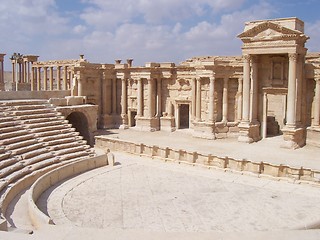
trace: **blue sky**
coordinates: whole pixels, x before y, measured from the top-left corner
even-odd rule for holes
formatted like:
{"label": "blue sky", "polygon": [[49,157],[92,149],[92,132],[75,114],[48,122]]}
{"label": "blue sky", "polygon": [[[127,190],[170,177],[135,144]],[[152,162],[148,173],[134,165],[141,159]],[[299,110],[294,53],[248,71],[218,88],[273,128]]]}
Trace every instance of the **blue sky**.
{"label": "blue sky", "polygon": [[310,52],[320,52],[320,5],[319,0],[263,0],[259,1],[249,0],[77,0],[1,0],[0,7],[0,27],[1,35],[0,42],[1,52],[6,54],[6,69],[10,69],[9,57],[15,52],[38,55],[40,61],[59,59],[73,59],[78,58],[79,54],[84,54],[86,59],[91,62],[104,63],[113,63],[115,59],[121,59],[134,58],[134,65],[142,65],[146,62],[173,62],[178,63],[193,56],[216,55],[241,55],[241,42],[236,36],[242,32],[245,22],[250,20],[280,18],[296,16],[305,22],[305,33],[311,38],[306,45]]}

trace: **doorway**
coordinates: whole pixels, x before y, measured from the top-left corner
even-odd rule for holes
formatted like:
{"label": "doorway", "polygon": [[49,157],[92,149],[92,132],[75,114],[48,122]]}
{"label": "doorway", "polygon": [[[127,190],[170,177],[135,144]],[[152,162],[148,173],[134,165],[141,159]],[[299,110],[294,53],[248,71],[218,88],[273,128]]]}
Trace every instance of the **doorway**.
{"label": "doorway", "polygon": [[181,104],[179,107],[179,118],[180,116],[179,127],[181,129],[188,129],[189,127],[189,104]]}
{"label": "doorway", "polygon": [[135,127],[136,125],[136,119],[137,111],[130,111],[129,114],[130,112],[129,121],[129,127]]}

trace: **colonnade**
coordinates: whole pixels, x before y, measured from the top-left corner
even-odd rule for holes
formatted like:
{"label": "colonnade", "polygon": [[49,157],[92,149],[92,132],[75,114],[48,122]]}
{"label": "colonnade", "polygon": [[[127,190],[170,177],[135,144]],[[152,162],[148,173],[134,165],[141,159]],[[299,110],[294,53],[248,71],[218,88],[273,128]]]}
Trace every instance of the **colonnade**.
{"label": "colonnade", "polygon": [[[70,89],[72,84],[71,81],[73,77],[74,73],[70,66],[66,65],[62,66],[33,66],[31,72],[31,91],[52,90],[68,90]],[[54,73],[55,70],[55,75]]]}

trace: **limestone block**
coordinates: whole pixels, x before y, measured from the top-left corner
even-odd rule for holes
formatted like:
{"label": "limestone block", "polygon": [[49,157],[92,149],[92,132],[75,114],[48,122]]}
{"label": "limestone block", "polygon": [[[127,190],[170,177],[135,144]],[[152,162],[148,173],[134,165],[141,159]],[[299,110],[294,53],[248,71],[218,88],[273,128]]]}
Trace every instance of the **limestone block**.
{"label": "limestone block", "polygon": [[221,158],[216,156],[212,156],[212,159],[209,164],[211,166],[213,166],[221,168],[226,168],[226,160],[225,158]]}
{"label": "limestone block", "polygon": [[77,105],[81,105],[85,103],[85,98],[82,96],[67,96],[65,97],[67,100],[67,105],[70,106]]}
{"label": "limestone block", "polygon": [[238,171],[242,171],[243,169],[242,164],[242,160],[237,160],[230,158],[226,158],[227,164],[227,168],[228,168]]}
{"label": "limestone block", "polygon": [[49,101],[49,103],[54,105],[57,106],[67,106],[68,104],[67,99],[63,98],[50,98]]}
{"label": "limestone block", "polygon": [[263,162],[263,171],[262,173],[266,175],[269,175],[275,177],[279,177],[279,168],[280,168],[279,166],[268,163]]}
{"label": "limestone block", "polygon": [[246,171],[256,173],[261,173],[261,163],[254,162],[248,161],[244,159],[243,161],[242,159],[243,165],[243,171]]}

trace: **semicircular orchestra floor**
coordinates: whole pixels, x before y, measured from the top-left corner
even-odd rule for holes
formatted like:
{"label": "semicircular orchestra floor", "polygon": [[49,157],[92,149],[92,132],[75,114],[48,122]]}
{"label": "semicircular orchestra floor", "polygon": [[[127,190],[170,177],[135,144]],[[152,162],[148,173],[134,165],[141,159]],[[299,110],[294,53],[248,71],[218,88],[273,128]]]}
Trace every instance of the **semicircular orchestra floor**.
{"label": "semicircular orchestra floor", "polygon": [[220,231],[224,232],[292,229],[296,227],[316,222],[320,219],[320,189],[315,187],[265,179],[198,167],[194,167],[180,164],[142,158],[126,154],[116,153],[116,159],[120,165],[113,167],[105,167],[83,174],[52,187],[41,196],[38,202],[39,207],[48,213],[56,224],[112,229],[134,229],[146,231],[183,232],[197,232]]}

